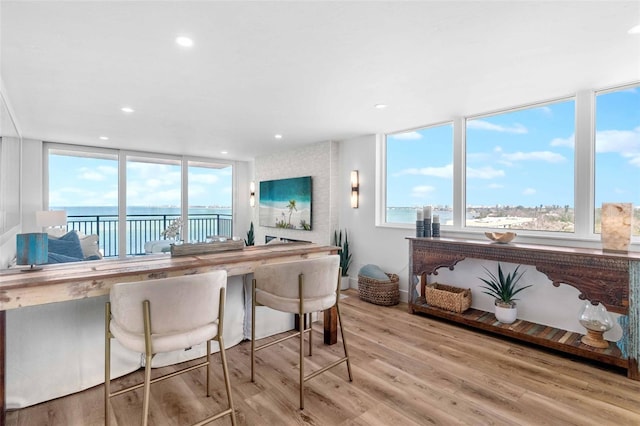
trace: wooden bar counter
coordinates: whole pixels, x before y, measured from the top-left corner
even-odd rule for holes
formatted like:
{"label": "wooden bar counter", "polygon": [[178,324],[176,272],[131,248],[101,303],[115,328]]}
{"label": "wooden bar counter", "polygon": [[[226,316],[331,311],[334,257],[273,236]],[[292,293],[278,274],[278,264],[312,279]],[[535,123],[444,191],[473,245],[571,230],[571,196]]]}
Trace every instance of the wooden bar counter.
{"label": "wooden bar counter", "polygon": [[[172,257],[166,254],[140,256],[126,259],[105,259],[96,261],[46,265],[41,271],[25,272],[15,269],[0,271],[0,401],[1,405],[0,426],[4,424],[5,398],[5,349],[6,310],[38,305],[96,297],[108,294],[112,285],[119,282],[128,282],[202,273],[222,269],[226,270],[229,276],[239,276],[252,273],[257,265],[286,262],[303,259],[315,258],[338,253],[338,247],[312,244],[291,243],[277,245],[248,247],[242,250],[237,250],[207,254]],[[335,343],[336,333],[336,323],[331,312],[325,312],[325,343],[331,344]]]}

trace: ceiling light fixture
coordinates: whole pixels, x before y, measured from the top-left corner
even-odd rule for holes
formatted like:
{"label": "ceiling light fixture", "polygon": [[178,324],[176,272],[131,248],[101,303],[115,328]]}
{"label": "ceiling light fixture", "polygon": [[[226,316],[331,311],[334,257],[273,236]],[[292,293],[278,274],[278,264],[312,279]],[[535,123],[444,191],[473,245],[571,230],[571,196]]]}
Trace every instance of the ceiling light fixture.
{"label": "ceiling light fixture", "polygon": [[284,137],[280,134],[276,134],[274,135],[275,139],[281,139]]}
{"label": "ceiling light fixture", "polygon": [[129,113],[133,113],[134,111],[134,109],[130,107],[122,107],[121,110],[122,112]]}
{"label": "ceiling light fixture", "polygon": [[639,34],[640,34],[640,24],[638,24],[631,28],[628,32],[628,34],[634,34],[632,35]]}
{"label": "ceiling light fixture", "polygon": [[375,108],[379,109],[383,109],[387,107],[387,105],[385,104],[377,104],[376,103]]}
{"label": "ceiling light fixture", "polygon": [[101,136],[98,138],[104,141],[109,140],[109,137],[105,136]]}
{"label": "ceiling light fixture", "polygon": [[176,36],[175,42],[179,45],[183,47],[192,47],[194,43],[192,39],[188,37],[184,36],[178,36],[177,38]]}

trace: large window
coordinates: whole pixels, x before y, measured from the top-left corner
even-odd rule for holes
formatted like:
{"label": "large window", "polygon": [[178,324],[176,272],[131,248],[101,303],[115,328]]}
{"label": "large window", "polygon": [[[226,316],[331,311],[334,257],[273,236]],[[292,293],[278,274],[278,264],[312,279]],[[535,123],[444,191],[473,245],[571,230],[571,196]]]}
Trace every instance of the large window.
{"label": "large window", "polygon": [[[68,216],[68,229],[75,229],[86,234],[98,234],[100,247],[105,256],[131,255],[144,254],[149,242],[168,238],[189,241],[205,241],[209,235],[232,236],[232,165],[203,160],[195,161],[173,156],[145,154],[124,154],[116,150],[104,150],[93,148],[47,144],[47,168],[48,206],[52,209],[65,209]],[[162,233],[174,222],[178,220],[182,222],[177,235],[166,236]],[[124,186],[119,187],[119,176],[123,177]]]}
{"label": "large window", "polygon": [[[415,131],[388,134],[379,147],[378,154],[383,160],[380,169],[382,186],[378,189],[377,218],[385,218],[377,224],[390,224],[408,228],[414,225],[416,209],[422,205],[452,205],[452,213],[440,213],[445,219],[443,232],[480,233],[485,230],[516,229],[521,237],[560,237],[564,239],[599,240],[601,204],[607,202],[633,203],[633,216],[632,244],[640,243],[640,82],[596,91],[582,90],[571,97],[535,104],[516,106],[493,113],[453,118],[453,125],[428,127]],[[450,201],[440,201],[448,190]],[[446,148],[445,140],[450,141],[452,132],[453,144]]]}
{"label": "large window", "polygon": [[600,233],[600,214],[602,202],[632,202],[634,207],[633,235],[640,236],[640,85],[597,93],[595,100],[595,161],[594,232]]}
{"label": "large window", "polygon": [[386,182],[386,210],[385,217],[387,223],[416,223],[416,208],[428,205],[432,206],[434,214],[439,214],[443,224],[452,224],[453,188],[453,127],[451,123],[404,132],[386,135],[386,146],[387,173]]}
{"label": "large window", "polygon": [[48,157],[48,204],[50,209],[57,210],[66,210],[69,227],[85,234],[96,234],[100,236],[100,246],[104,254],[115,256],[118,252],[118,158],[117,153],[102,151],[88,152],[74,149],[50,149]]}
{"label": "large window", "polygon": [[523,109],[470,119],[466,120],[466,226],[569,232],[574,232],[574,160],[575,104],[572,99]]}

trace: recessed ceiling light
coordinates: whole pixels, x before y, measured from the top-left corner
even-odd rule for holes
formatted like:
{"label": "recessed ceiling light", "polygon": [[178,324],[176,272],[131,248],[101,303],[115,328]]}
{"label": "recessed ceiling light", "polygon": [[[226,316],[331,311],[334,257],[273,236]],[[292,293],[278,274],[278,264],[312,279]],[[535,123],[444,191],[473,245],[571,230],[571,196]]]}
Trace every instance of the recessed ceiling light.
{"label": "recessed ceiling light", "polygon": [[122,107],[121,110],[122,111],[126,113],[133,113],[134,111],[134,109],[130,107]]}
{"label": "recessed ceiling light", "polygon": [[221,154],[228,154],[228,151],[221,151]]}
{"label": "recessed ceiling light", "polygon": [[180,36],[175,39],[175,42],[179,45],[183,47],[192,47],[193,45],[193,41],[191,38],[184,36]]}
{"label": "recessed ceiling light", "polygon": [[275,139],[281,139],[284,137],[280,134],[276,134],[274,135]]}
{"label": "recessed ceiling light", "polygon": [[387,107],[387,105],[385,104],[377,104],[376,103],[375,108],[379,109],[383,109]]}
{"label": "recessed ceiling light", "polygon": [[108,138],[110,137],[105,136],[101,136],[98,138],[105,141],[110,139]]}
{"label": "recessed ceiling light", "polygon": [[640,34],[640,24],[637,25],[631,28],[628,32],[630,34]]}

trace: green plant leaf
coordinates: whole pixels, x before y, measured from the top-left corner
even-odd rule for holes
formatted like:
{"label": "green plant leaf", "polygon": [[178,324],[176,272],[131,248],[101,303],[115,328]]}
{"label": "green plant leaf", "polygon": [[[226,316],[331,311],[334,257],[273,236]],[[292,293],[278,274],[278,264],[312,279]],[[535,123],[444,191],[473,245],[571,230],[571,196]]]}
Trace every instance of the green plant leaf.
{"label": "green plant leaf", "polygon": [[521,265],[518,265],[512,273],[504,274],[500,263],[498,263],[498,275],[493,274],[490,270],[483,266],[488,276],[488,279],[479,277],[480,280],[486,284],[486,286],[481,286],[481,288],[485,289],[484,293],[494,297],[506,303],[512,302],[516,300],[514,296],[532,285],[528,285],[516,288],[517,284],[525,273],[519,273],[519,269]]}

